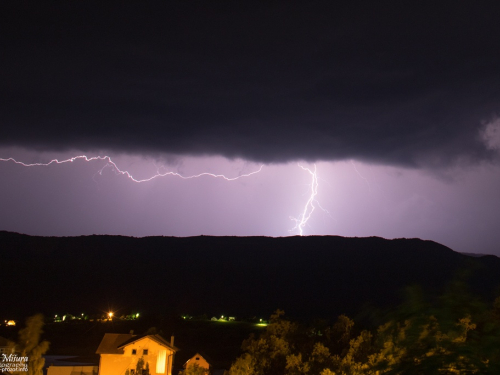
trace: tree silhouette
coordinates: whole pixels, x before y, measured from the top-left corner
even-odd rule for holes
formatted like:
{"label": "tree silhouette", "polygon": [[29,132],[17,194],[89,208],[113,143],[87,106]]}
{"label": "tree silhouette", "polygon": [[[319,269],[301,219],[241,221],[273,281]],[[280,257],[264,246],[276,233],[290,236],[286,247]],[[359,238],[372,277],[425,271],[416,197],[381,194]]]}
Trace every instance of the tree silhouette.
{"label": "tree silhouette", "polygon": [[20,330],[18,336],[18,342],[15,346],[15,349],[21,357],[28,357],[28,372],[18,372],[14,374],[33,375],[43,375],[43,369],[45,362],[43,356],[47,351],[49,347],[49,341],[44,341],[40,342],[41,335],[43,332],[44,319],[42,314],[37,314],[27,319],[25,328]]}

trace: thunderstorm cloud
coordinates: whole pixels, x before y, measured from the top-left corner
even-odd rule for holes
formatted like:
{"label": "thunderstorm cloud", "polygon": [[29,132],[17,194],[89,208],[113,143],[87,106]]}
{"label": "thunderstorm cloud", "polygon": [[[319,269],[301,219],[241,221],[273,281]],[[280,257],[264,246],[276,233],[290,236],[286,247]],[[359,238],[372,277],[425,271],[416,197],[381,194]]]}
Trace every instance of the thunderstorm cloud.
{"label": "thunderstorm cloud", "polygon": [[299,160],[335,160],[350,159],[401,166],[438,167],[461,161],[491,160],[499,156],[498,117],[500,110],[500,25],[495,2],[455,2],[421,3],[337,2],[208,3],[186,2],[120,4],[115,6],[88,2],[49,4],[2,3],[0,28],[2,43],[0,102],[1,147],[17,146],[41,150],[110,150],[143,154],[214,155],[269,163]]}

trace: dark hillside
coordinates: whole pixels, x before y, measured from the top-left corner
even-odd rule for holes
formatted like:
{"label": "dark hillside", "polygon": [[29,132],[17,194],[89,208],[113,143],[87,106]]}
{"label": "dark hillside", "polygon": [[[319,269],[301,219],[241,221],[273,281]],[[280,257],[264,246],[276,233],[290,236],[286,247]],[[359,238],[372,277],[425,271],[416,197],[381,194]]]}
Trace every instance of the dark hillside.
{"label": "dark hillside", "polygon": [[157,314],[189,313],[194,314],[230,314],[238,316],[268,315],[276,308],[283,308],[288,315],[301,317],[322,316],[328,317],[344,313],[353,314],[365,303],[385,307],[397,302],[402,287],[412,284],[419,284],[429,291],[440,291],[444,284],[453,278],[461,268],[471,269],[471,283],[477,292],[484,293],[489,300],[500,283],[500,259],[494,256],[475,258],[460,254],[435,242],[416,239],[348,238],[332,236],[269,238],[265,237],[209,237],[205,236],[185,238],[165,237],[132,238],[118,236],[38,237],[0,231],[1,284],[10,286],[2,292],[1,315],[26,316],[38,311],[50,314],[61,312],[97,312],[112,308],[127,314],[131,309]]}

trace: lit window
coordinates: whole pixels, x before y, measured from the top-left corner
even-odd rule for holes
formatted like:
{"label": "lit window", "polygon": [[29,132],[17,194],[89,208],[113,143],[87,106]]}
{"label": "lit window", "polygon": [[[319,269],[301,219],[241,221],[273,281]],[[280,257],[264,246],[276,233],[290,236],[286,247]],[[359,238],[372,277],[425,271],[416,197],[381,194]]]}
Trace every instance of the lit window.
{"label": "lit window", "polygon": [[166,370],[166,350],[164,349],[160,349],[158,352],[158,354],[156,366],[156,373],[159,374],[165,374]]}
{"label": "lit window", "polygon": [[136,349],[132,349],[132,355],[136,355],[137,354],[137,350]]}
{"label": "lit window", "polygon": [[143,355],[148,355],[148,349],[144,349],[143,351]]}

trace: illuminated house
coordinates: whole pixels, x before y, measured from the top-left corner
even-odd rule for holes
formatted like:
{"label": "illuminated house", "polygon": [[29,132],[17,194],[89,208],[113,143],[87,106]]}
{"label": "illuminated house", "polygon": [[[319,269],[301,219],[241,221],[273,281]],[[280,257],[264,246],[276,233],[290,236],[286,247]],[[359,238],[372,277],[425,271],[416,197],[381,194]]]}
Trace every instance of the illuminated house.
{"label": "illuminated house", "polygon": [[138,336],[131,334],[115,334],[107,333],[103,338],[96,352],[100,355],[99,370],[99,375],[125,375],[127,371],[129,375],[135,375],[137,364],[141,357],[144,361],[144,366],[149,366],[149,375],[163,374],[168,375],[172,375],[172,366],[175,352],[179,349],[173,345],[173,335],[170,343],[159,335],[148,335]]}
{"label": "illuminated house", "polygon": [[186,369],[193,366],[198,365],[198,367],[203,368],[209,371],[210,365],[208,362],[203,356],[198,353],[197,353],[187,361],[186,362],[183,366]]}

